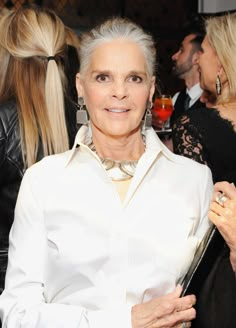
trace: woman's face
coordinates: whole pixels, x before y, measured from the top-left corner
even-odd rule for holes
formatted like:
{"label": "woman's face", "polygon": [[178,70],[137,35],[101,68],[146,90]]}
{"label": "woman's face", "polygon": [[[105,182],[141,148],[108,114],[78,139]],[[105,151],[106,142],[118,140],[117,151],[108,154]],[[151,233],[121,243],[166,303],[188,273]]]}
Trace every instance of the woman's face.
{"label": "woman's face", "polygon": [[103,134],[113,137],[122,137],[131,135],[140,129],[140,124],[149,100],[150,102],[154,92],[155,78],[148,76],[146,61],[142,51],[138,45],[133,42],[123,39],[117,39],[100,45],[92,53],[88,66],[85,70],[82,75],[77,74],[77,89],[79,97],[83,97],[90,116],[91,125],[94,132],[99,131]]}
{"label": "woman's face", "polygon": [[202,52],[200,55],[199,60],[200,82],[201,88],[205,90],[207,90],[214,94],[216,93],[216,80],[217,74],[221,73],[220,72],[220,65],[217,54],[214,50],[210,45],[207,37],[205,37],[202,43]]}

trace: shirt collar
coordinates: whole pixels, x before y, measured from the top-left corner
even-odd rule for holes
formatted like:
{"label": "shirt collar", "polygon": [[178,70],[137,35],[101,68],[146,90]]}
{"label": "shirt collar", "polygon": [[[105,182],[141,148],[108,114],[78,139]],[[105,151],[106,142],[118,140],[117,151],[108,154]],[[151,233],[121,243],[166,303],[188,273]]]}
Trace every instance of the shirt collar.
{"label": "shirt collar", "polygon": [[82,126],[81,127],[78,131],[76,135],[74,143],[69,155],[69,156],[66,161],[65,166],[67,166],[72,160],[77,150],[78,146],[83,145],[88,145],[91,143],[92,139],[92,132],[89,123]]}
{"label": "shirt collar", "polygon": [[147,130],[145,135],[146,137],[146,152],[155,152],[157,156],[160,152],[161,153],[167,158],[172,161],[176,161],[176,154],[175,154],[166,147],[160,139],[157,134],[154,130],[155,129],[151,128]]}
{"label": "shirt collar", "polygon": [[[146,151],[149,152],[154,152],[158,155],[161,152],[167,157],[170,159],[174,159],[172,157],[173,153],[163,144],[157,135],[153,128],[150,128],[146,130],[145,135]],[[87,124],[82,126],[78,131],[76,135],[75,140],[73,147],[69,153],[69,157],[67,157],[65,164],[65,168],[72,161],[74,156],[77,151],[78,146],[82,146],[80,145],[86,146],[90,144],[92,140],[92,133],[90,124],[89,123]]]}
{"label": "shirt collar", "polygon": [[191,86],[191,88],[186,90],[186,92],[190,97],[192,100],[197,99],[200,97],[203,91],[200,86],[200,83],[195,84],[192,88]]}

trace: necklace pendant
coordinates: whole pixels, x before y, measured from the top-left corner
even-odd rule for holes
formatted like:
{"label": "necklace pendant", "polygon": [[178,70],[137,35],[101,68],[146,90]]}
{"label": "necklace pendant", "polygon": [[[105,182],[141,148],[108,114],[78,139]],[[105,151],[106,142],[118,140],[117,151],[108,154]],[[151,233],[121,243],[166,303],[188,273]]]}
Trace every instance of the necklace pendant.
{"label": "necklace pendant", "polygon": [[131,179],[134,175],[135,171],[138,161],[120,161],[100,158],[101,161],[110,178],[114,181],[123,181]]}
{"label": "necklace pendant", "polygon": [[104,168],[107,172],[109,177],[114,181],[125,181],[130,179],[134,176],[137,164],[138,164],[138,160],[128,161],[123,161],[113,160],[109,158],[102,158],[97,154],[95,146],[94,145],[92,141],[88,146],[91,150],[95,152],[98,156]]}
{"label": "necklace pendant", "polygon": [[121,169],[117,167],[113,167],[115,168],[112,168],[108,170],[107,171],[109,177],[114,181],[123,181],[131,179],[133,176],[134,175],[130,175],[120,170]]}

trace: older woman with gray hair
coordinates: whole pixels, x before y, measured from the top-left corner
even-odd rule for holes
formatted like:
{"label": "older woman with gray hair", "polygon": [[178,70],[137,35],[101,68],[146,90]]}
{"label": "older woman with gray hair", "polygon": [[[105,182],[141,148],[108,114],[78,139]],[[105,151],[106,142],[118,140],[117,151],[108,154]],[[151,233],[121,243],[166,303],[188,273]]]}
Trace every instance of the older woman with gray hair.
{"label": "older woman with gray hair", "polygon": [[161,143],[151,125],[150,112],[155,86],[156,49],[152,37],[139,26],[128,20],[114,17],[83,35],[80,44],[80,71],[77,75],[77,87],[80,108],[78,119],[83,125],[78,132],[73,149],[60,155],[50,156],[28,169],[22,183],[15,212],[15,218],[10,237],[9,261],[6,279],[6,287],[0,299],[0,311],[4,327],[39,328],[108,328],[189,327],[196,314],[194,306],[196,300],[194,295],[181,297],[181,288],[178,284],[188,269],[198,245],[209,226],[207,215],[213,188],[211,174],[208,167],[172,153]]}

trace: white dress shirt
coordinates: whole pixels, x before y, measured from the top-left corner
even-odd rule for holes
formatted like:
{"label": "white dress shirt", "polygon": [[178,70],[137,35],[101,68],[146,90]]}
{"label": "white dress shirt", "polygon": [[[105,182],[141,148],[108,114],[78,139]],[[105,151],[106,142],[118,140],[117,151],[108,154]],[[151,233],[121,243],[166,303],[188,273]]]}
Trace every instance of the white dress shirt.
{"label": "white dress shirt", "polygon": [[83,126],[78,132],[73,150],[57,155],[47,157],[27,170],[22,182],[15,211],[15,218],[10,235],[9,260],[6,278],[6,288],[0,298],[0,314],[3,320],[3,327],[14,328],[131,328],[131,306],[173,291],[181,278],[186,272],[192,260],[196,247],[209,226],[207,215],[213,188],[210,170],[205,166],[184,157],[173,154],[161,142],[152,129],[146,134],[146,149],[139,162],[125,198],[122,202],[113,183],[108,176],[97,155],[86,146],[92,138],[90,128]]}
{"label": "white dress shirt", "polygon": [[[203,91],[201,88],[199,82],[192,87],[193,88],[187,89],[186,88],[186,92],[190,97],[189,108],[199,99]],[[180,92],[177,92],[172,98],[172,102],[173,104],[174,105]]]}

